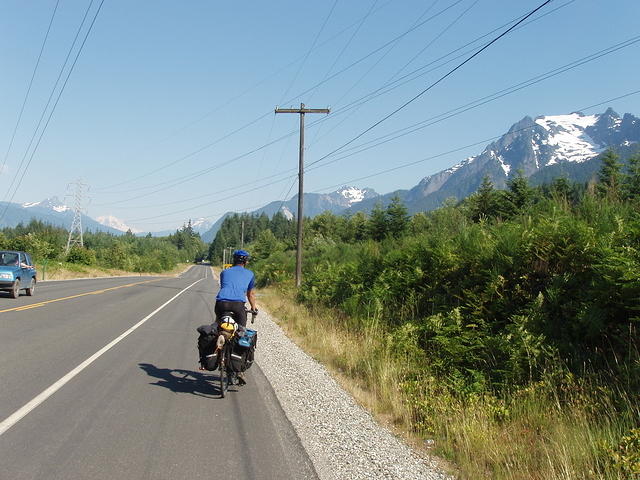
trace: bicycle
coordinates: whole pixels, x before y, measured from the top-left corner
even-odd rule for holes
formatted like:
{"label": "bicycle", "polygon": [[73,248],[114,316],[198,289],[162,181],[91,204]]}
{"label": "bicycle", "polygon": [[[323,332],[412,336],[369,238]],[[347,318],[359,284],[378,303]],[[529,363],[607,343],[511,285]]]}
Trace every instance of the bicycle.
{"label": "bicycle", "polygon": [[[233,317],[233,312],[223,312],[220,317],[220,321],[215,353],[218,359],[219,383],[221,398],[224,398],[230,384],[235,384],[238,380],[238,376],[236,371],[233,367],[231,356],[233,355],[233,340],[237,337],[238,325]],[[245,310],[252,315],[251,323],[253,324],[257,315],[257,310]]]}

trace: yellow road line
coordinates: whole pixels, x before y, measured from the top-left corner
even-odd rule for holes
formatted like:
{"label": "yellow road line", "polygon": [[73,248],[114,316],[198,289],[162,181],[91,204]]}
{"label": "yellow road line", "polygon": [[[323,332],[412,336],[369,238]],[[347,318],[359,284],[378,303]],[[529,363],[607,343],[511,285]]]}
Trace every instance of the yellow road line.
{"label": "yellow road line", "polygon": [[41,302],[33,304],[10,308],[4,310],[0,310],[0,313],[3,313],[13,311],[21,311],[39,307],[44,306],[48,304],[57,302],[81,297],[91,295],[101,294],[106,292],[134,286],[143,284],[160,280],[161,279],[153,279],[145,281],[127,284],[119,286],[88,292]]}

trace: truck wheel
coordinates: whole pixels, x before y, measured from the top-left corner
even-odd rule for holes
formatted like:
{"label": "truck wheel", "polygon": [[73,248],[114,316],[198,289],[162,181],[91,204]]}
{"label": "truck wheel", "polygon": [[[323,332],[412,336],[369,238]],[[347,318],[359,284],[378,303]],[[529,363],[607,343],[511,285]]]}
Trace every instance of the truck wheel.
{"label": "truck wheel", "polygon": [[20,291],[20,280],[16,279],[10,292],[11,297],[15,299],[19,297]]}
{"label": "truck wheel", "polygon": [[29,287],[26,288],[26,295],[29,296],[33,296],[35,292],[36,284],[36,279],[34,278],[32,278],[31,282]]}

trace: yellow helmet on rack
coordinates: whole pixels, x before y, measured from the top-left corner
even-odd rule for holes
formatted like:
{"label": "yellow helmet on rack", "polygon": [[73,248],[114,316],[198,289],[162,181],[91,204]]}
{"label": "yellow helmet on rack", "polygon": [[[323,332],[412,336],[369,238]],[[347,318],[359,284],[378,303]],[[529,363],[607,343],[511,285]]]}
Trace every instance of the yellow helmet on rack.
{"label": "yellow helmet on rack", "polygon": [[237,330],[238,326],[238,325],[232,317],[228,316],[223,316],[220,323],[220,328],[224,331],[231,333],[235,332]]}

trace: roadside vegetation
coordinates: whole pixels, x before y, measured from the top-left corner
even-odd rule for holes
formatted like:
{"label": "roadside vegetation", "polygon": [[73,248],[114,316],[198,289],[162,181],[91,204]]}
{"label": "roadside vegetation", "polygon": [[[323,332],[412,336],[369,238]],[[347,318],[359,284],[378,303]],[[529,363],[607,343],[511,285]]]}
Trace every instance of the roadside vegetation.
{"label": "roadside vegetation", "polygon": [[[267,289],[263,300],[282,321],[285,328],[312,354],[331,367],[364,405],[435,453],[451,461],[461,479],[640,479],[640,347],[637,328],[640,318],[640,156],[633,157],[623,166],[613,151],[605,153],[598,178],[586,185],[555,179],[552,184],[533,188],[521,174],[511,179],[505,191],[496,190],[486,177],[477,193],[461,202],[450,201],[437,211],[409,216],[399,199],[366,215],[359,213],[347,218],[326,213],[306,221],[303,288],[296,292],[292,283],[295,238],[291,229],[275,233],[268,228],[255,232],[250,245],[258,280]],[[252,222],[258,218],[244,215],[228,219],[227,232],[234,231],[236,221]],[[239,238],[225,238],[226,245],[238,243]]]}
{"label": "roadside vegetation", "polygon": [[206,246],[189,223],[168,237],[135,236],[130,232],[119,236],[102,232],[84,232],[84,247],[73,246],[68,253],[64,253],[69,232],[62,228],[52,226],[33,220],[28,224],[0,230],[0,249],[29,251],[40,272],[40,279],[44,273],[46,279],[61,278],[71,278],[78,276],[117,275],[127,272],[142,273],[168,273],[181,268],[180,264],[201,260],[207,255]]}

